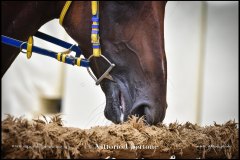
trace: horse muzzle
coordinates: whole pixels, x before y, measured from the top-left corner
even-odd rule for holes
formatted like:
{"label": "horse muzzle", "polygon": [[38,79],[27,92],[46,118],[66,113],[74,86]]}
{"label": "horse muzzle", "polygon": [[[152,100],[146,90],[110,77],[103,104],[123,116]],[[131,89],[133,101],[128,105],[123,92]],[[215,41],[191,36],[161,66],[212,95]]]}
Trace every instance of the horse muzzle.
{"label": "horse muzzle", "polygon": [[151,97],[144,95],[146,94],[146,90],[142,90],[140,91],[144,93],[137,94],[139,95],[133,99],[133,95],[130,95],[130,89],[133,90],[132,88],[128,88],[126,84],[126,82],[122,82],[116,78],[116,82],[108,81],[103,80],[101,84],[102,88],[105,93],[106,97],[106,104],[104,112],[106,118],[117,124],[126,121],[130,115],[134,115],[138,117],[142,117],[143,116],[147,124],[156,124],[162,122],[165,117],[166,108],[167,108],[166,100],[162,99],[155,99]]}

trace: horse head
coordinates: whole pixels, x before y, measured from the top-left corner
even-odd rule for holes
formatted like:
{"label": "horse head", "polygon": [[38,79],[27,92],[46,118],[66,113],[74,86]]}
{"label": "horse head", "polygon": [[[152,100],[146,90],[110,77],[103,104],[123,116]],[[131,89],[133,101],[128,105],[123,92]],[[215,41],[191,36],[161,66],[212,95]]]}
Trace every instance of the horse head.
{"label": "horse head", "polygon": [[[103,55],[116,65],[110,73],[114,81],[104,79],[100,84],[103,91],[106,97],[106,104],[104,112],[106,118],[116,123],[124,122],[131,115],[144,116],[148,124],[155,124],[163,121],[167,107],[166,98],[167,72],[167,67],[164,46],[164,20],[165,2],[144,2],[140,1],[126,2],[117,2],[100,2],[99,10],[100,12],[100,41]],[[92,54],[91,41],[91,4],[88,2],[74,2],[66,15],[63,26],[69,35],[78,42],[84,52],[84,56],[88,57]],[[100,58],[95,58],[90,65],[96,77],[100,77],[108,67],[108,64]]]}

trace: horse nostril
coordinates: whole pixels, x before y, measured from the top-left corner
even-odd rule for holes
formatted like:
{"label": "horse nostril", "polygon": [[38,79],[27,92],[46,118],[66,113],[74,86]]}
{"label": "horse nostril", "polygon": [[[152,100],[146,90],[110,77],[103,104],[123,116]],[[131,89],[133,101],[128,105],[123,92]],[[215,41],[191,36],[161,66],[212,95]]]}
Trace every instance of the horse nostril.
{"label": "horse nostril", "polygon": [[140,117],[144,116],[144,118],[148,124],[156,124],[163,121],[164,117],[165,117],[166,105],[163,106],[165,107],[159,107],[162,106],[158,104],[156,105],[150,105],[147,103],[141,103],[136,105],[135,105],[130,113],[132,115],[137,115],[135,116]]}
{"label": "horse nostril", "polygon": [[146,108],[149,108],[149,105],[145,104],[141,104],[135,107],[134,108],[131,112],[131,115],[136,115],[134,116],[140,117],[144,116],[145,120],[146,118]]}

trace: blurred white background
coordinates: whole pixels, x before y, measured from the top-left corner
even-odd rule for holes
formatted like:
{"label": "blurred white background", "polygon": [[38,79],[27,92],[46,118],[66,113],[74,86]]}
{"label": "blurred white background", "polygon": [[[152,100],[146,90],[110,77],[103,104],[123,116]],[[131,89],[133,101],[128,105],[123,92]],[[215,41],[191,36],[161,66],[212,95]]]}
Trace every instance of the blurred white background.
{"label": "blurred white background", "polygon": [[[165,22],[165,45],[168,67],[168,81],[167,94],[168,108],[164,122],[167,123],[177,121],[181,123],[188,121],[204,125],[213,124],[213,121],[220,123],[235,119],[238,123],[238,40],[238,1],[233,2],[168,2],[166,7]],[[62,98],[62,112],[65,125],[83,128],[87,128],[98,125],[107,125],[112,123],[104,117],[103,111],[105,104],[105,97],[100,87],[96,86],[94,82],[88,74],[85,68],[63,64],[51,58],[35,54],[28,61],[25,54],[20,54],[6,73],[2,79],[2,120],[5,116],[5,112],[17,116],[24,115],[29,118],[35,117],[43,113],[43,99],[58,99]],[[71,43],[75,43],[66,33],[62,27],[58,24],[58,20],[53,20],[42,27],[40,31],[57,37]],[[56,51],[63,51],[63,49],[51,44],[39,40],[35,38],[35,44]]]}

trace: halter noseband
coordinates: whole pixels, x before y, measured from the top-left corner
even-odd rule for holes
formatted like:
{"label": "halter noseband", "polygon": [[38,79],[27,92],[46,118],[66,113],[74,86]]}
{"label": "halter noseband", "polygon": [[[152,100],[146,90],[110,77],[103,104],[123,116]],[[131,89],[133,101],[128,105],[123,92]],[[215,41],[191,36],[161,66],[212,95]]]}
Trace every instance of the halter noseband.
{"label": "halter noseband", "polygon": [[[99,20],[100,22],[99,15],[99,1],[91,1],[92,17],[92,26],[91,37],[91,41],[92,45],[93,53],[88,59],[89,63],[93,57],[102,57],[105,61],[109,63],[110,66],[109,67],[102,76],[98,79],[96,78],[90,70],[90,67],[87,67],[87,70],[91,77],[95,80],[97,86],[98,85],[99,85],[101,81],[105,78],[106,78],[113,81],[113,80],[112,76],[108,73],[115,67],[115,64],[111,63],[106,57],[101,54],[101,49],[99,31]],[[59,19],[59,22],[62,26],[63,24],[64,18],[72,2],[73,1],[67,1],[64,6],[61,12]]]}

